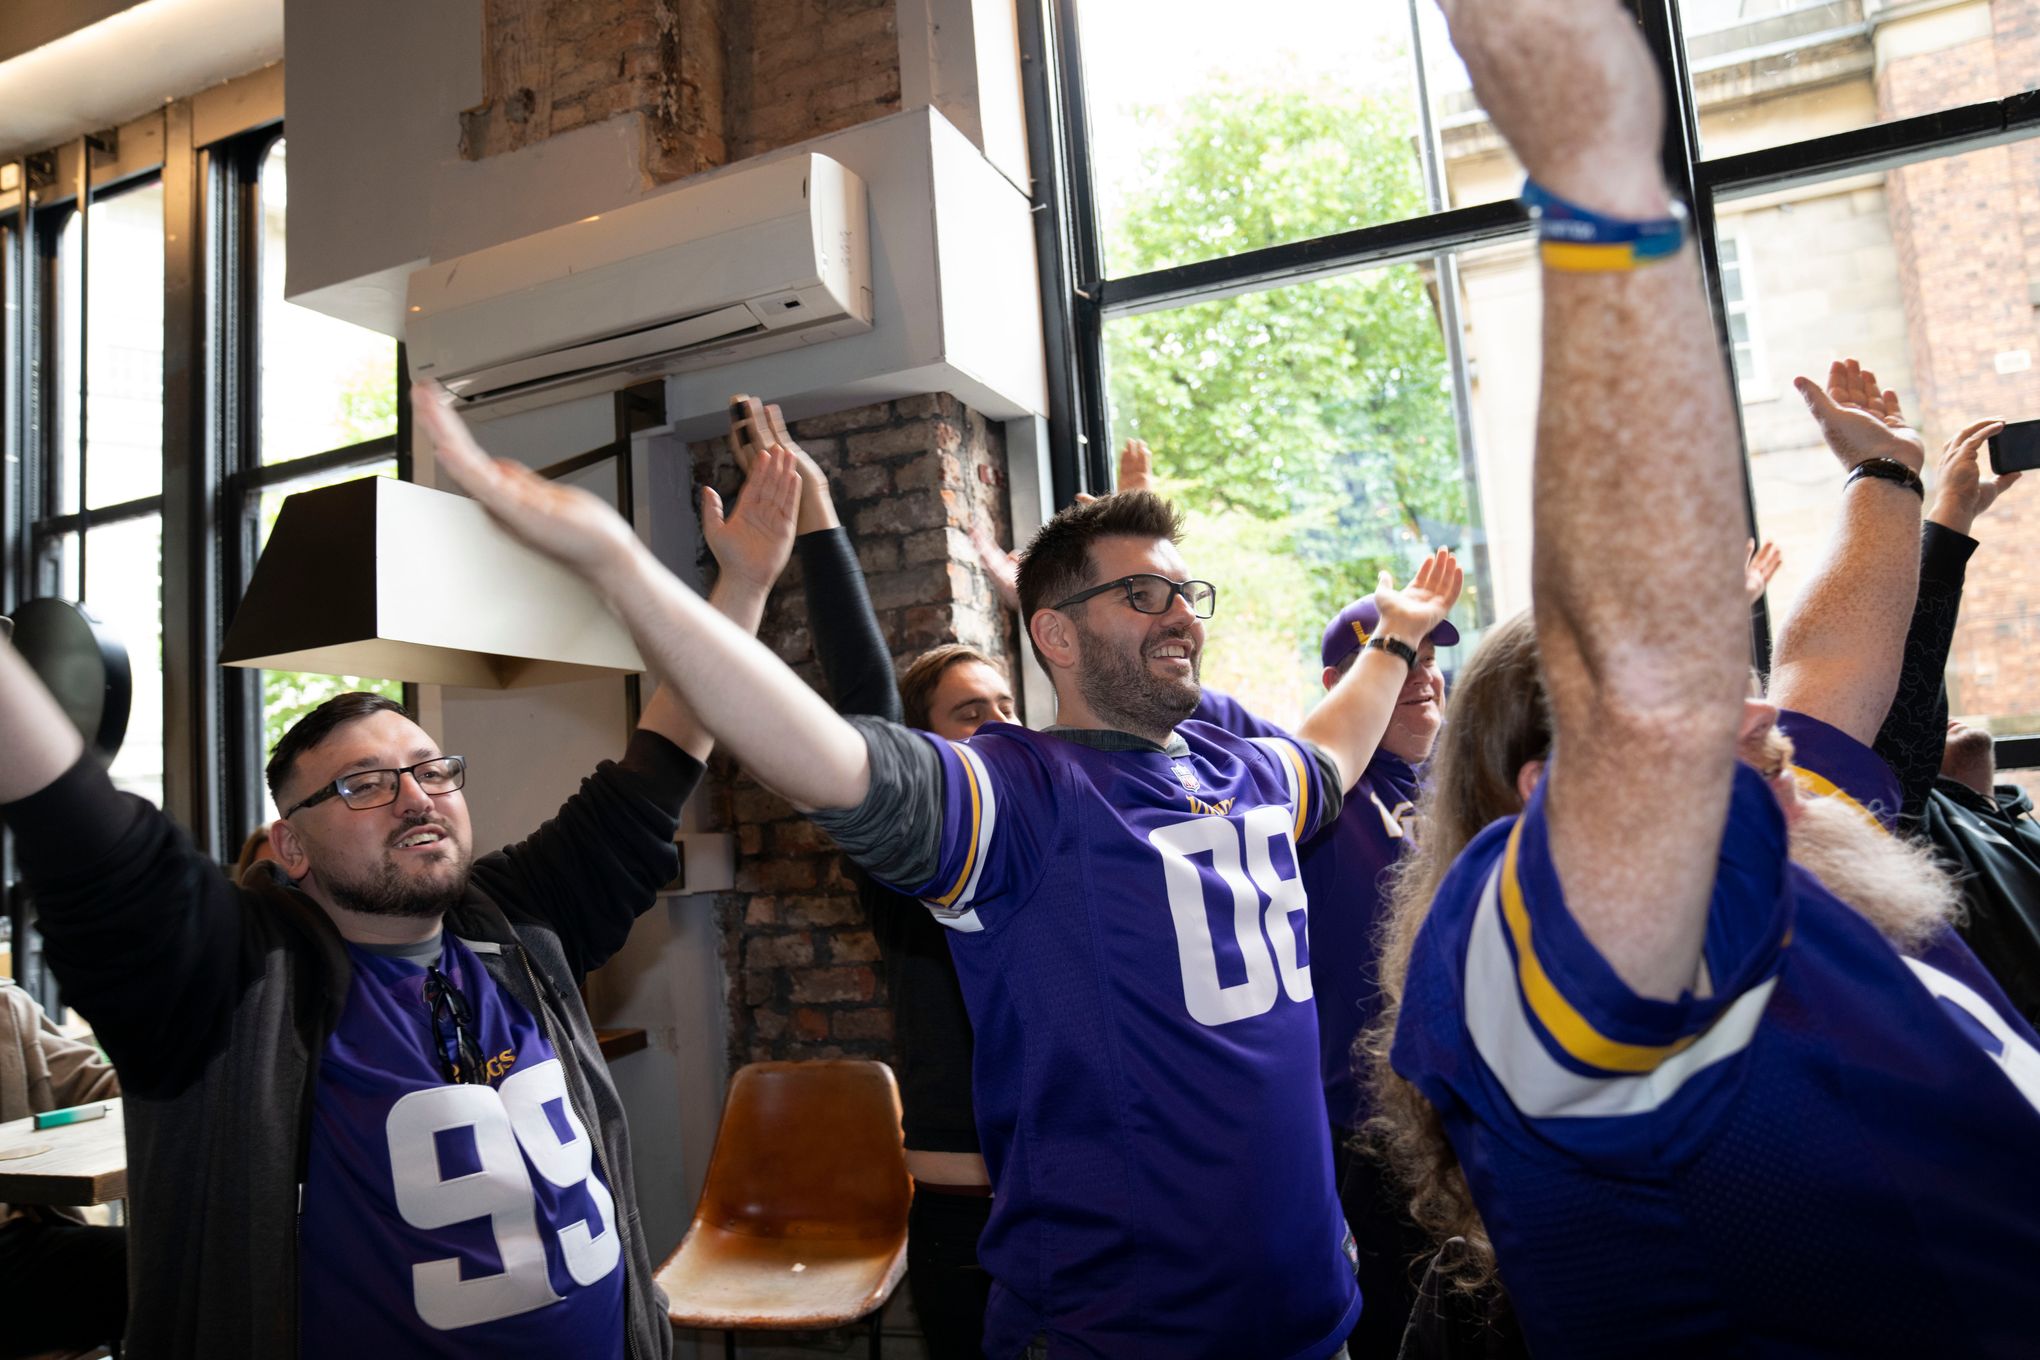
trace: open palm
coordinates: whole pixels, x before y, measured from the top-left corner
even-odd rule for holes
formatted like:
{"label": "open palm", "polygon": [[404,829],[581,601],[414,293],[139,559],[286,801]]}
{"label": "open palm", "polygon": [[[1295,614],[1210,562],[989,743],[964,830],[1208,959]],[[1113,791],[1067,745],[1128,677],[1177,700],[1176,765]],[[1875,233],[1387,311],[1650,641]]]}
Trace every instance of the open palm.
{"label": "open palm", "polygon": [[1831,451],[1849,469],[1876,457],[1896,460],[1918,474],[1925,462],[1924,440],[1903,415],[1897,392],[1881,388],[1874,373],[1850,359],[1832,363],[1825,391],[1803,376],[1795,379],[1795,386],[1810,409]]}
{"label": "open palm", "polygon": [[801,477],[796,454],[775,445],[755,451],[735,508],[725,517],[722,499],[711,486],[701,489],[703,537],[722,570],[743,578],[762,589],[769,589],[786,566],[794,542]]}

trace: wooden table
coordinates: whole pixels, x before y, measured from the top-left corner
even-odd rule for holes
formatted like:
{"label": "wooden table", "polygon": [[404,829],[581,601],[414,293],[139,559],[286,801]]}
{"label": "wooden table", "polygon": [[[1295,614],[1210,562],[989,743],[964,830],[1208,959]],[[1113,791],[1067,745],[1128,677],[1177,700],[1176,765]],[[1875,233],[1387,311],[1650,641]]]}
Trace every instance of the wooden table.
{"label": "wooden table", "polygon": [[84,1206],[122,1200],[127,1196],[127,1160],[122,1103],[116,1098],[105,1118],[43,1130],[35,1129],[31,1117],[0,1124],[0,1203]]}

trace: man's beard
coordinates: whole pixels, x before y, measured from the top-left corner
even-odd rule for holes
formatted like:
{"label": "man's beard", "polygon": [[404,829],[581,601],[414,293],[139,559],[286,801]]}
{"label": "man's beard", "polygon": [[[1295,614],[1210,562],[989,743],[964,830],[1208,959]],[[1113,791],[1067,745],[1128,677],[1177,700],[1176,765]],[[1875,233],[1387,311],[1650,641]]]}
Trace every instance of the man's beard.
{"label": "man's beard", "polygon": [[446,827],[437,828],[447,834],[443,844],[454,860],[422,882],[403,872],[387,854],[376,870],[356,878],[343,878],[328,872],[320,874],[321,883],[336,906],[358,914],[407,918],[429,918],[441,916],[458,905],[466,894],[471,864]]}
{"label": "man's beard", "polygon": [[1916,954],[1961,918],[1961,895],[1955,882],[1939,865],[1926,847],[1872,825],[1860,811],[1833,797],[1809,796],[1801,798],[1798,816],[1789,831],[1791,859],[1815,875],[1825,888],[1871,923],[1902,953]]}
{"label": "man's beard", "polygon": [[[1148,635],[1131,656],[1114,648],[1104,637],[1089,630],[1080,621],[1075,625],[1083,649],[1076,679],[1081,696],[1094,714],[1120,729],[1140,736],[1170,731],[1194,712],[1200,699],[1199,661],[1193,636],[1186,628]],[[1168,641],[1182,641],[1190,651],[1190,676],[1187,681],[1173,681],[1154,675],[1147,665],[1147,651]]]}

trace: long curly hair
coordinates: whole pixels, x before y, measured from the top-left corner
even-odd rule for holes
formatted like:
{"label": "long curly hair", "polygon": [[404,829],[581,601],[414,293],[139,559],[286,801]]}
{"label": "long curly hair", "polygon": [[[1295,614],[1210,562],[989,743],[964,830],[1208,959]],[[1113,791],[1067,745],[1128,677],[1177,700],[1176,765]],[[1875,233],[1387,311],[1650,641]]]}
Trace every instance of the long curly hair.
{"label": "long curly hair", "polygon": [[1469,841],[1496,819],[1522,812],[1517,775],[1526,763],[1548,757],[1553,732],[1531,616],[1525,612],[1492,629],[1470,662],[1460,671],[1450,699],[1450,717],[1434,750],[1419,810],[1417,843],[1393,868],[1377,952],[1383,1004],[1379,1017],[1356,1041],[1356,1061],[1371,1089],[1374,1114],[1362,1131],[1370,1149],[1386,1162],[1408,1197],[1407,1208],[1414,1222],[1441,1245],[1462,1238],[1458,1248],[1440,1255],[1437,1269],[1446,1280],[1467,1294],[1500,1296],[1493,1246],[1437,1110],[1389,1061],[1413,947],[1440,882]]}

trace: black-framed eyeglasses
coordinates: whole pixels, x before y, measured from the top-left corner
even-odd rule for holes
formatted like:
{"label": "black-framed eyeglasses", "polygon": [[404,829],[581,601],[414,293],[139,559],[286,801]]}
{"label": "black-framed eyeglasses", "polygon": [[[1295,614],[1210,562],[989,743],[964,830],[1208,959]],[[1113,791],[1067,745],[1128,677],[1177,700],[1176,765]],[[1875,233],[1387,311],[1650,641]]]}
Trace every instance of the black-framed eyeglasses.
{"label": "black-framed eyeglasses", "polygon": [[449,754],[406,767],[355,771],[341,776],[280,815],[286,819],[300,810],[338,797],[352,810],[369,810],[394,803],[398,797],[402,776],[410,773],[424,793],[435,796],[456,792],[465,786],[465,758]]}
{"label": "black-framed eyeglasses", "polygon": [[1122,577],[1082,591],[1050,607],[1063,609],[1115,589],[1124,588],[1127,603],[1138,612],[1149,614],[1164,614],[1171,608],[1175,597],[1180,595],[1195,617],[1208,620],[1215,612],[1216,588],[1211,583],[1199,580],[1174,581],[1160,575],[1143,573]]}
{"label": "black-framed eyeglasses", "polygon": [[443,1076],[452,1084],[484,1084],[486,1079],[479,1047],[474,1035],[476,1021],[471,1005],[450,979],[435,966],[428,966],[424,986],[424,996],[432,1022],[436,1058]]}

